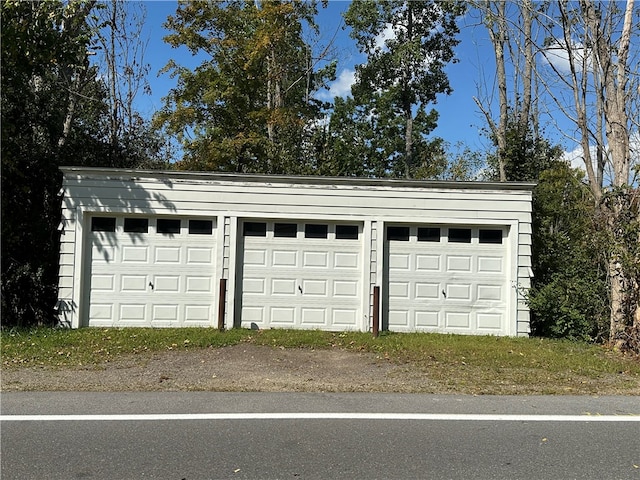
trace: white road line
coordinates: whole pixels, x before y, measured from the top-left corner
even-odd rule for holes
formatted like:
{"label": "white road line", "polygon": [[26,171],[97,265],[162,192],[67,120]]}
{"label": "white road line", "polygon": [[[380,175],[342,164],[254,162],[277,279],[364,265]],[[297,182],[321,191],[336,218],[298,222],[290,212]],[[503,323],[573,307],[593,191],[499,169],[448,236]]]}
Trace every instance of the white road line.
{"label": "white road line", "polygon": [[575,415],[531,415],[509,414],[438,414],[416,413],[303,413],[203,413],[181,414],[102,414],[42,415],[0,415],[0,422],[40,422],[63,421],[172,421],[205,420],[217,421],[226,420],[404,420],[427,421],[468,421],[551,422],[640,422],[640,415],[636,414],[624,415],[593,415],[589,414]]}

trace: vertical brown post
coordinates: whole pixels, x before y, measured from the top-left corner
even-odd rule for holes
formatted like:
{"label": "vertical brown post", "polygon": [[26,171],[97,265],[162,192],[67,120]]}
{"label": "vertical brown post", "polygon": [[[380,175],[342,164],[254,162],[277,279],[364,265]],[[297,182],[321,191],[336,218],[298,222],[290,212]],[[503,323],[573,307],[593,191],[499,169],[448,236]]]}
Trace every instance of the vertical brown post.
{"label": "vertical brown post", "polygon": [[218,329],[223,332],[224,328],[225,307],[226,299],[226,288],[227,280],[223,278],[220,281],[219,292],[219,296],[218,303],[219,301],[218,318]]}
{"label": "vertical brown post", "polygon": [[373,307],[373,327],[372,325],[373,336],[377,338],[379,334],[379,329],[380,321],[379,314],[380,286],[374,286]]}

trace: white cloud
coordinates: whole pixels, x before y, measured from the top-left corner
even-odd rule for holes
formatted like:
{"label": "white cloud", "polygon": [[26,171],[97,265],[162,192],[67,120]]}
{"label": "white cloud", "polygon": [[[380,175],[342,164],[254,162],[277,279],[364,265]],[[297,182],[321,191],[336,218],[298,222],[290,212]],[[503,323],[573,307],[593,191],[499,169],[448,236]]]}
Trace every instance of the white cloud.
{"label": "white cloud", "polygon": [[[544,62],[551,65],[561,73],[570,73],[569,51],[570,50],[563,45],[558,43],[554,43],[542,51],[542,54]],[[591,62],[589,58],[585,58],[589,53],[582,44],[575,44],[571,46],[571,53],[573,54],[575,67],[578,72],[582,70],[583,63],[588,71],[591,67]]]}
{"label": "white cloud", "polygon": [[340,73],[335,81],[331,83],[329,89],[318,92],[318,97],[322,100],[332,100],[336,97],[345,97],[351,94],[351,87],[355,81],[355,70],[349,69],[343,69]]}
{"label": "white cloud", "polygon": [[387,24],[384,30],[376,37],[375,42],[375,48],[377,49],[386,50],[386,41],[390,39],[395,39],[396,35],[393,29],[393,24]]}

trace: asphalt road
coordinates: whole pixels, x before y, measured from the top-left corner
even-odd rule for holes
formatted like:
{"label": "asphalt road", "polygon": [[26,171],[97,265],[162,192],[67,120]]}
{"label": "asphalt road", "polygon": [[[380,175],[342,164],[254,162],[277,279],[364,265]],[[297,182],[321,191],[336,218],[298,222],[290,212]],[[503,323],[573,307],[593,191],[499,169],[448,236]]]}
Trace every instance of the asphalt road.
{"label": "asphalt road", "polygon": [[418,479],[640,479],[640,400],[636,397],[492,397],[376,394],[158,393],[2,393],[0,397],[1,479],[210,479]]}

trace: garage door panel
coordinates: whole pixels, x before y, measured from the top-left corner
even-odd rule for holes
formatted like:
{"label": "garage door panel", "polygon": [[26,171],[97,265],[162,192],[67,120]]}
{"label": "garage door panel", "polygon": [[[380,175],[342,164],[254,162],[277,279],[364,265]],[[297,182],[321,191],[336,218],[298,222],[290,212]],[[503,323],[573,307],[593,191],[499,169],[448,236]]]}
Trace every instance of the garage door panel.
{"label": "garage door panel", "polygon": [[120,320],[124,322],[136,322],[143,323],[146,321],[146,317],[147,305],[144,303],[124,303],[120,305]]}
{"label": "garage door panel", "polygon": [[355,327],[357,324],[357,309],[345,309],[333,308],[332,311],[332,324],[344,327]]}
{"label": "garage door panel", "polygon": [[243,280],[243,291],[245,294],[249,294],[266,295],[266,280],[263,278],[246,278],[246,276]]}
{"label": "garage door panel", "polygon": [[148,287],[148,277],[145,275],[140,275],[123,274],[121,277],[121,282],[120,289],[121,293],[135,293],[146,292]]}
{"label": "garage door panel", "polygon": [[409,329],[410,325],[409,318],[409,310],[389,310],[389,324],[390,330],[405,330]]}
{"label": "garage door panel", "polygon": [[468,312],[453,312],[449,311],[445,313],[445,328],[458,328],[468,330],[471,326],[471,314]]}
{"label": "garage door panel", "polygon": [[[351,328],[360,320],[362,279],[362,236],[360,227],[354,239],[336,239],[334,226],[327,222],[327,228],[322,229],[323,222],[314,222],[314,228],[307,229],[305,223],[288,221],[282,223],[271,221],[258,228],[256,222],[245,223],[242,228],[243,234],[242,268],[241,325],[257,324],[261,328],[275,327],[336,329]],[[245,228],[250,223],[253,229]],[[281,228],[275,229],[277,223]]]}
{"label": "garage door panel", "polygon": [[478,329],[500,330],[502,327],[504,314],[500,313],[478,313],[477,317]]}
{"label": "garage door panel", "polygon": [[273,325],[289,326],[293,326],[295,322],[296,314],[296,309],[293,307],[272,307],[269,309],[270,317],[270,323]]}
{"label": "garage door panel", "polygon": [[168,276],[161,276],[157,275],[153,277],[153,282],[155,291],[159,293],[180,293],[180,276],[176,275]]}
{"label": "garage door panel", "polygon": [[180,264],[181,260],[181,247],[170,247],[165,246],[161,247],[155,247],[155,255],[154,257],[155,263],[162,264]]}
{"label": "garage door panel", "polygon": [[306,268],[327,268],[329,264],[329,255],[327,252],[305,251],[303,254],[303,266]]}
{"label": "garage door panel", "polygon": [[301,308],[301,321],[302,325],[312,327],[318,328],[327,324],[326,317],[327,312],[325,308]]}
{"label": "garage door panel", "polygon": [[503,266],[504,262],[502,258],[498,257],[486,257],[478,256],[478,267],[477,269],[478,273],[488,273],[492,274],[499,273],[503,273]]}
{"label": "garage door panel", "polygon": [[470,273],[472,270],[472,256],[458,256],[448,255],[447,258],[447,271],[452,272],[461,272]]}
{"label": "garage door panel", "polygon": [[174,305],[152,305],[152,322],[165,322],[178,323],[178,305],[172,304]]}
{"label": "garage door panel", "polygon": [[297,282],[293,279],[283,279],[273,278],[271,284],[271,292],[273,295],[286,296],[295,296],[297,292],[296,284]]}
{"label": "garage door panel", "polygon": [[336,280],[333,284],[333,293],[334,297],[342,297],[354,299],[357,299],[359,294],[359,281],[341,281]]}
{"label": "garage door panel", "polygon": [[409,239],[396,240],[387,232],[385,244],[385,269],[388,283],[385,290],[386,300],[385,313],[390,330],[407,331],[454,331],[460,333],[504,333],[506,326],[506,309],[508,298],[505,255],[507,242],[489,244],[480,242],[478,234],[480,227],[456,228],[461,231],[472,232],[471,239],[464,242],[449,242],[448,227],[444,226],[437,227],[442,234],[427,241],[419,235],[419,230],[426,230],[430,227],[404,226],[404,233],[409,230]]}
{"label": "garage door panel", "polygon": [[419,301],[422,300],[429,300],[434,301],[440,299],[441,292],[440,283],[415,283],[415,299]]}
{"label": "garage door panel", "polygon": [[122,252],[122,263],[147,263],[149,258],[149,248],[146,246],[123,246],[121,250]]}
{"label": "garage door panel", "polygon": [[211,308],[209,304],[205,304],[201,305],[185,305],[185,315],[184,319],[185,323],[189,324],[193,324],[200,325],[209,321],[211,317]]}
{"label": "garage door panel", "polygon": [[92,248],[92,260],[93,264],[98,265],[104,265],[113,263],[116,259],[116,250],[115,246],[94,245]]}
{"label": "garage door panel", "polygon": [[[105,261],[104,249],[96,232],[89,232],[92,249],[89,301],[89,326],[118,326],[137,325],[157,326],[202,325],[210,325],[214,302],[215,244],[215,229],[209,235],[190,235],[187,228],[182,228],[181,233],[172,235],[157,234],[152,227],[147,233],[131,234],[122,230],[123,219],[117,219],[117,227],[113,237],[113,246],[108,247],[109,261]],[[150,217],[146,222],[153,227],[157,221]],[[103,307],[112,304],[110,311]],[[178,220],[185,226],[187,220]],[[196,310],[187,307],[194,305]],[[111,282],[114,288],[108,288]]]}
{"label": "garage door panel", "polygon": [[213,248],[204,248],[200,247],[196,248],[192,247],[187,247],[187,265],[211,265],[213,262]]}
{"label": "garage door panel", "polygon": [[115,292],[115,274],[95,274],[91,276],[91,283],[94,290],[102,292]]}
{"label": "garage door panel", "polygon": [[448,284],[446,287],[446,298],[449,300],[458,300],[471,301],[471,284]]}
{"label": "garage door panel", "polygon": [[272,267],[276,268],[283,267],[287,268],[292,267],[298,267],[298,252],[294,251],[277,250],[273,251],[272,262]]}
{"label": "garage door panel", "polygon": [[389,287],[389,295],[391,298],[402,299],[410,299],[410,282],[402,282],[398,281],[392,283]]}
{"label": "garage door panel", "polygon": [[410,268],[410,254],[389,254],[389,268],[392,270],[401,270],[408,271]]}
{"label": "garage door panel", "polygon": [[266,250],[262,249],[248,249],[244,251],[244,262],[245,266],[267,266],[267,261],[266,263],[267,255]]}
{"label": "garage door panel", "polygon": [[442,263],[442,259],[440,255],[421,255],[416,255],[415,270],[417,272],[439,272]]}
{"label": "garage door panel", "polygon": [[503,285],[478,285],[478,290],[477,297],[478,301],[503,301]]}
{"label": "garage door panel", "polygon": [[212,282],[212,278],[208,276],[185,276],[186,284],[186,288],[185,293],[213,293]]}
{"label": "garage door panel", "polygon": [[[318,296],[324,298],[326,298],[328,290],[328,280],[302,280],[302,291],[304,296]],[[335,293],[335,287],[334,289],[334,295]]]}
{"label": "garage door panel", "polygon": [[416,326],[422,328],[437,328],[439,325],[439,312],[435,311],[417,310],[415,312]]}
{"label": "garage door panel", "polygon": [[334,254],[334,267],[337,269],[353,269],[355,270],[359,268],[359,253],[354,253],[338,252]]}

